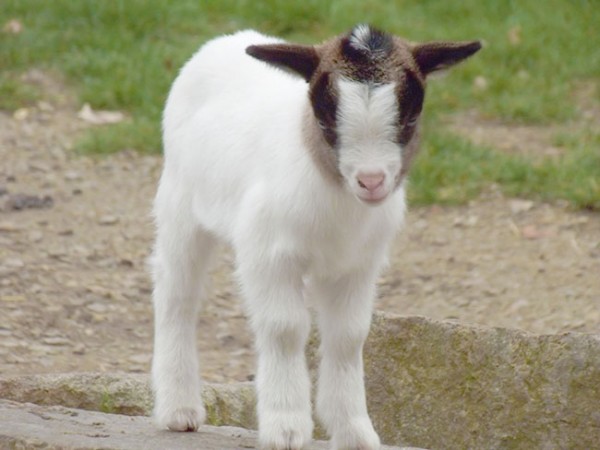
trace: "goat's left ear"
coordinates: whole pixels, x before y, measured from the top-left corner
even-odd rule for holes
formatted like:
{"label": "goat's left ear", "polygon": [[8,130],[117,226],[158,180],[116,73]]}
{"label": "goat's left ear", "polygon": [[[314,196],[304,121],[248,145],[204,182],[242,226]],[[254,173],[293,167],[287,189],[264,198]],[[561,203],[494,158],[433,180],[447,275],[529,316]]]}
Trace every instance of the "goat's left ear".
{"label": "goat's left ear", "polygon": [[301,76],[308,82],[311,78],[319,63],[319,57],[314,47],[301,45],[287,44],[267,44],[263,45],[252,45],[246,48],[246,54],[277,67]]}
{"label": "goat's left ear", "polygon": [[434,42],[419,44],[415,45],[412,50],[413,56],[421,71],[425,76],[435,71],[446,69],[460,62],[469,57],[481,49],[482,45],[479,41],[457,42],[445,42]]}

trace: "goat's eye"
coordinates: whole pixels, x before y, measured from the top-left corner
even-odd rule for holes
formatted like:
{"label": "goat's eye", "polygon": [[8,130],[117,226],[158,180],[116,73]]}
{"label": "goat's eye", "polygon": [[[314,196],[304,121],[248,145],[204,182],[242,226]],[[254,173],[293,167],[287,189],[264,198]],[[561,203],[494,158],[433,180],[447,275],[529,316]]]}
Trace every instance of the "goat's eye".
{"label": "goat's eye", "polygon": [[415,118],[413,118],[407,122],[407,126],[410,127],[415,127],[417,125],[418,119],[416,116]]}
{"label": "goat's eye", "polygon": [[327,128],[325,124],[320,120],[317,122],[320,129],[322,130],[326,130]]}

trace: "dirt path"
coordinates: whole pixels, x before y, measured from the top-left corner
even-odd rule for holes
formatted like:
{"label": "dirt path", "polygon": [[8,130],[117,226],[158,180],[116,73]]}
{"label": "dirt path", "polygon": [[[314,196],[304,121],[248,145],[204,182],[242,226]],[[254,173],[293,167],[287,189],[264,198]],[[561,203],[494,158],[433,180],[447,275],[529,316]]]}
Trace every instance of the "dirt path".
{"label": "dirt path", "polygon": [[[0,352],[0,374],[97,370],[136,372],[149,371],[152,343],[151,284],[144,265],[153,239],[149,211],[162,160],[127,152],[106,158],[79,157],[72,152],[72,144],[86,124],[79,120],[72,99],[54,95],[36,107],[14,114],[0,113]],[[600,333],[600,214],[570,211],[565,207],[504,198],[494,190],[463,208],[428,207],[410,210],[407,226],[393,250],[390,269],[381,280],[378,307],[393,312],[496,326],[517,327],[541,334],[571,331]],[[212,381],[244,380],[253,374],[253,357],[250,338],[240,303],[228,277],[232,257],[225,251],[216,270],[212,297],[200,319],[199,341],[205,377]],[[40,76],[39,83],[53,84]]]}

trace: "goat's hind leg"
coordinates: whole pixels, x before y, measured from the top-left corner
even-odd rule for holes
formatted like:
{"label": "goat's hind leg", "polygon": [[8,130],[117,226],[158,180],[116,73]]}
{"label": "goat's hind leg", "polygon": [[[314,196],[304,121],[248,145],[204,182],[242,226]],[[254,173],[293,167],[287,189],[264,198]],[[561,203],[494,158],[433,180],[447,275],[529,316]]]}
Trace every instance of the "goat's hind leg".
{"label": "goat's hind leg", "polygon": [[155,334],[152,374],[155,397],[154,415],[159,427],[178,431],[195,431],[205,420],[206,413],[201,396],[201,384],[196,344],[196,321],[201,299],[205,294],[208,272],[215,244],[212,236],[190,223],[185,224],[163,223],[159,223],[158,232],[153,259]]}

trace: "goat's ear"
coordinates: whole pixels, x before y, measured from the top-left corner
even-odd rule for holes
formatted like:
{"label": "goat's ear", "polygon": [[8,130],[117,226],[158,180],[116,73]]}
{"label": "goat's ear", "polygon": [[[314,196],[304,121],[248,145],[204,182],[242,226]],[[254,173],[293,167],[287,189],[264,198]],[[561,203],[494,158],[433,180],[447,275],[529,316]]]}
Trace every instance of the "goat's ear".
{"label": "goat's ear", "polygon": [[287,44],[266,44],[264,45],[252,45],[246,48],[246,53],[251,56],[260,60],[287,71],[302,76],[307,82],[309,82],[319,63],[319,57],[314,47],[310,46]]}
{"label": "goat's ear", "polygon": [[413,55],[423,75],[427,75],[435,71],[446,69],[460,62],[469,57],[481,49],[481,43],[478,41],[469,41],[467,42],[434,42],[419,44],[415,45],[412,50]]}

